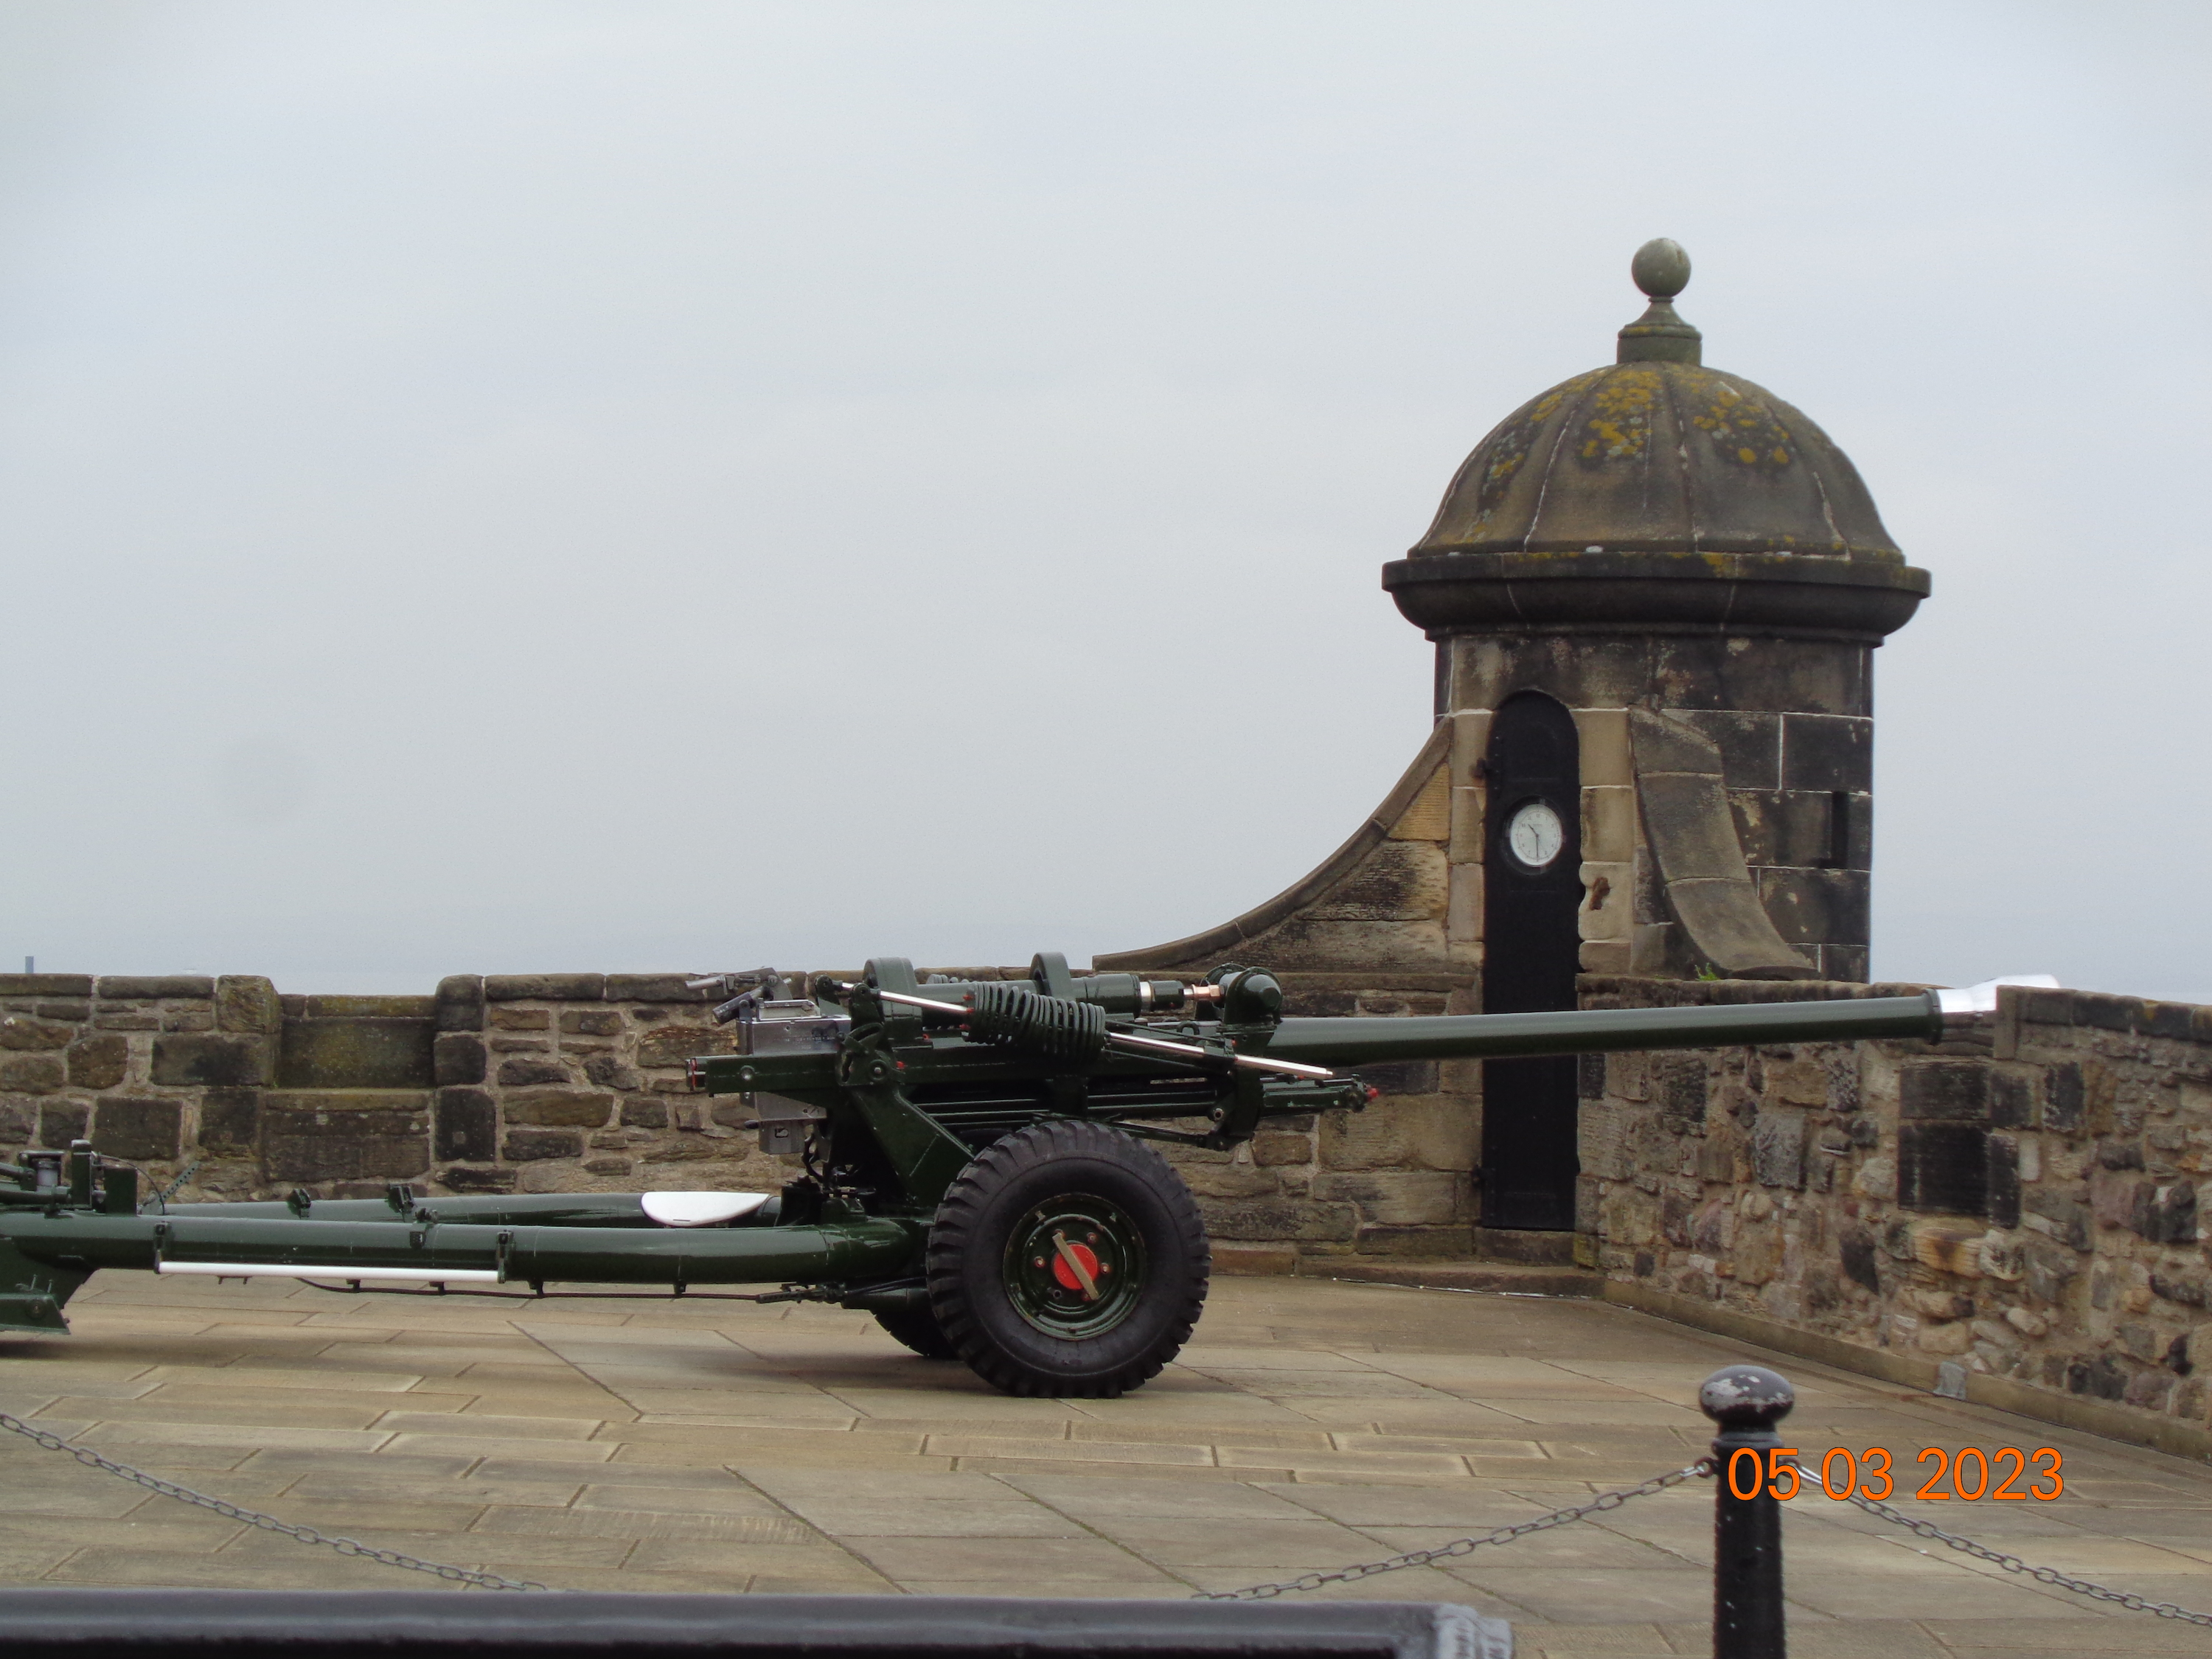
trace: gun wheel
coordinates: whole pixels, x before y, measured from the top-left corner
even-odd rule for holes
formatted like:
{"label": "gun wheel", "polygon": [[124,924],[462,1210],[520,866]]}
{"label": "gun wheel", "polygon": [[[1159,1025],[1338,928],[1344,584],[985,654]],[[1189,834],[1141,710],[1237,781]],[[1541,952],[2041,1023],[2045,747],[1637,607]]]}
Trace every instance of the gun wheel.
{"label": "gun wheel", "polygon": [[924,1310],[916,1312],[877,1313],[874,1316],[879,1326],[899,1343],[924,1358],[933,1360],[951,1360],[959,1358],[933,1312]]}
{"label": "gun wheel", "polygon": [[957,1355],[993,1386],[1018,1395],[1115,1397],[1156,1376],[1187,1340],[1205,1303],[1211,1259],[1196,1204],[1176,1173],[1154,1150],[1105,1125],[1082,1121],[1040,1123],[1001,1138],[976,1158],[948,1189],[932,1228],[927,1255],[927,1281],[935,1319]]}

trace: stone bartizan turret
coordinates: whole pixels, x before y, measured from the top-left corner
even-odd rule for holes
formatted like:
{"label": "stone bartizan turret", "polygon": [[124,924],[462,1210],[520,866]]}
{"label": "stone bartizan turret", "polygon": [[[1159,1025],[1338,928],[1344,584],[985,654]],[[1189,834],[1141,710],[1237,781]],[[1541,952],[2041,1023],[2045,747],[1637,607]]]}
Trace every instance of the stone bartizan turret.
{"label": "stone bartizan turret", "polygon": [[[1691,268],[1680,246],[1661,239],[1638,251],[1631,270],[1650,307],[1620,333],[1617,362],[1569,379],[1517,410],[1480,443],[1452,482],[1427,535],[1382,573],[1384,588],[1437,647],[1432,734],[1381,808],[1305,880],[1218,927],[1161,946],[1097,958],[1098,969],[1203,970],[1231,959],[1274,968],[1302,1012],[1573,1007],[1580,974],[1862,981],[1867,977],[1872,747],[1871,652],[1929,593],[1927,573],[1905,565],[1850,462],[1810,420],[1754,383],[1702,366],[1700,336],[1673,308]],[[1380,1081],[1387,1100],[1354,1139],[1324,1143],[1309,1196],[1371,1207],[1358,1248],[1431,1249],[1468,1202],[1415,1188],[1459,1170],[1478,1191],[1484,1249],[1537,1259],[1570,1237],[1580,1200],[1575,1060],[1493,1060]],[[1224,1238],[1325,1223],[1257,1211],[1214,1218]]]}

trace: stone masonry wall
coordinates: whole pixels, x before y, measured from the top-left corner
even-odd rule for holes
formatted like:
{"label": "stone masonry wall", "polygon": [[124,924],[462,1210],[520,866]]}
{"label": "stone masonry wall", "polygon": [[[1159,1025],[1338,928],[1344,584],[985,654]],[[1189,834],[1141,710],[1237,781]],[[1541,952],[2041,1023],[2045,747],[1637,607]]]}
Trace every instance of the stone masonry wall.
{"label": "stone masonry wall", "polygon": [[[733,1048],[733,1032],[710,1024],[706,998],[684,988],[685,975],[574,975],[451,976],[430,996],[283,996],[264,977],[0,975],[0,1148],[64,1147],[76,1137],[142,1169],[149,1192],[189,1171],[179,1200],[276,1196],[299,1187],[321,1196],[374,1196],[392,1181],[444,1193],[775,1188],[794,1174],[796,1161],[761,1153],[741,1101],[690,1093],[683,1061]],[[1367,1068],[1384,1097],[1360,1115],[1280,1121],[1234,1154],[1165,1147],[1191,1182],[1225,1258],[1257,1252],[1464,1254],[1468,1238],[1474,1119],[1449,1092],[1467,1068],[1427,1063]],[[1293,1012],[1390,1014],[1457,1009],[1449,979],[1409,975],[1410,984],[1377,990],[1352,977],[1290,975]],[[937,969],[962,979],[1028,979],[1024,968]]]}
{"label": "stone masonry wall", "polygon": [[[1620,1297],[1663,1312],[1711,1307],[1931,1366],[1956,1392],[1978,1376],[2035,1392],[2100,1401],[2202,1432],[2212,1413],[2212,1267],[2197,1215],[2197,1189],[2212,1167],[2212,1009],[2075,992],[2006,989],[1996,1024],[1972,1040],[1823,1044],[1587,1058],[1583,1066],[1580,1226]],[[1643,1006],[1895,994],[1911,987],[1666,981],[1588,977],[1585,1006]]]}

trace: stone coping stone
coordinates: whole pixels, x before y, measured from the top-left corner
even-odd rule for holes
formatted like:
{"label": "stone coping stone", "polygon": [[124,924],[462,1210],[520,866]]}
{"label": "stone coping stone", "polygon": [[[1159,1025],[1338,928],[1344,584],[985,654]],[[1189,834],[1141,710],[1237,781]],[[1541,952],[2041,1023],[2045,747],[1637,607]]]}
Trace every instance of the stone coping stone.
{"label": "stone coping stone", "polygon": [[216,983],[212,976],[178,975],[138,975],[135,976],[101,976],[97,980],[96,994],[104,1000],[213,1000]]}
{"label": "stone coping stone", "polygon": [[91,975],[64,974],[0,974],[0,996],[45,996],[85,999],[93,994],[94,981]]}

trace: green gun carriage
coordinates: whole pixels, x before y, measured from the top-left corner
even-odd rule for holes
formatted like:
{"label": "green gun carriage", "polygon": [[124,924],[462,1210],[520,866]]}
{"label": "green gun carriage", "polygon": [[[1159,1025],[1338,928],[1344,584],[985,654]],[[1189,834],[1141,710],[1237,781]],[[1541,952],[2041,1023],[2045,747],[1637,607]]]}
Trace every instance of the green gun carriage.
{"label": "green gun carriage", "polygon": [[1271,1117],[1364,1109],[1375,1091],[1346,1069],[1376,1062],[1885,1038],[1931,1039],[1994,1010],[1996,984],[1905,996],[1742,1006],[1400,1018],[1284,1018],[1282,986],[1264,969],[1228,964],[1195,982],[1126,974],[1073,975],[1060,955],[1036,957],[1029,984],[922,980],[904,958],[877,958],[857,981],[795,987],[771,970],[698,981],[727,997],[714,1015],[736,1028],[738,1052],[689,1062],[695,1089],[745,1098],[764,1148],[798,1155],[803,1171],[775,1194],[669,1193],[426,1197],[396,1184],[383,1197],[179,1204],[140,1197],[137,1170],[102,1159],[87,1142],[0,1166],[0,1330],[64,1332],[64,1304],[98,1269],[293,1279],[354,1291],[406,1287],[500,1295],[548,1295],[548,1285],[638,1286],[632,1292],[677,1297],[712,1286],[766,1285],[752,1300],[815,1300],[872,1313],[896,1339],[926,1357],[962,1360],[991,1384],[1013,1395],[1109,1397],[1144,1383],[1179,1352],[1203,1308],[1211,1264],[1204,1226],[1191,1194],[1150,1141],[1233,1148]]}

